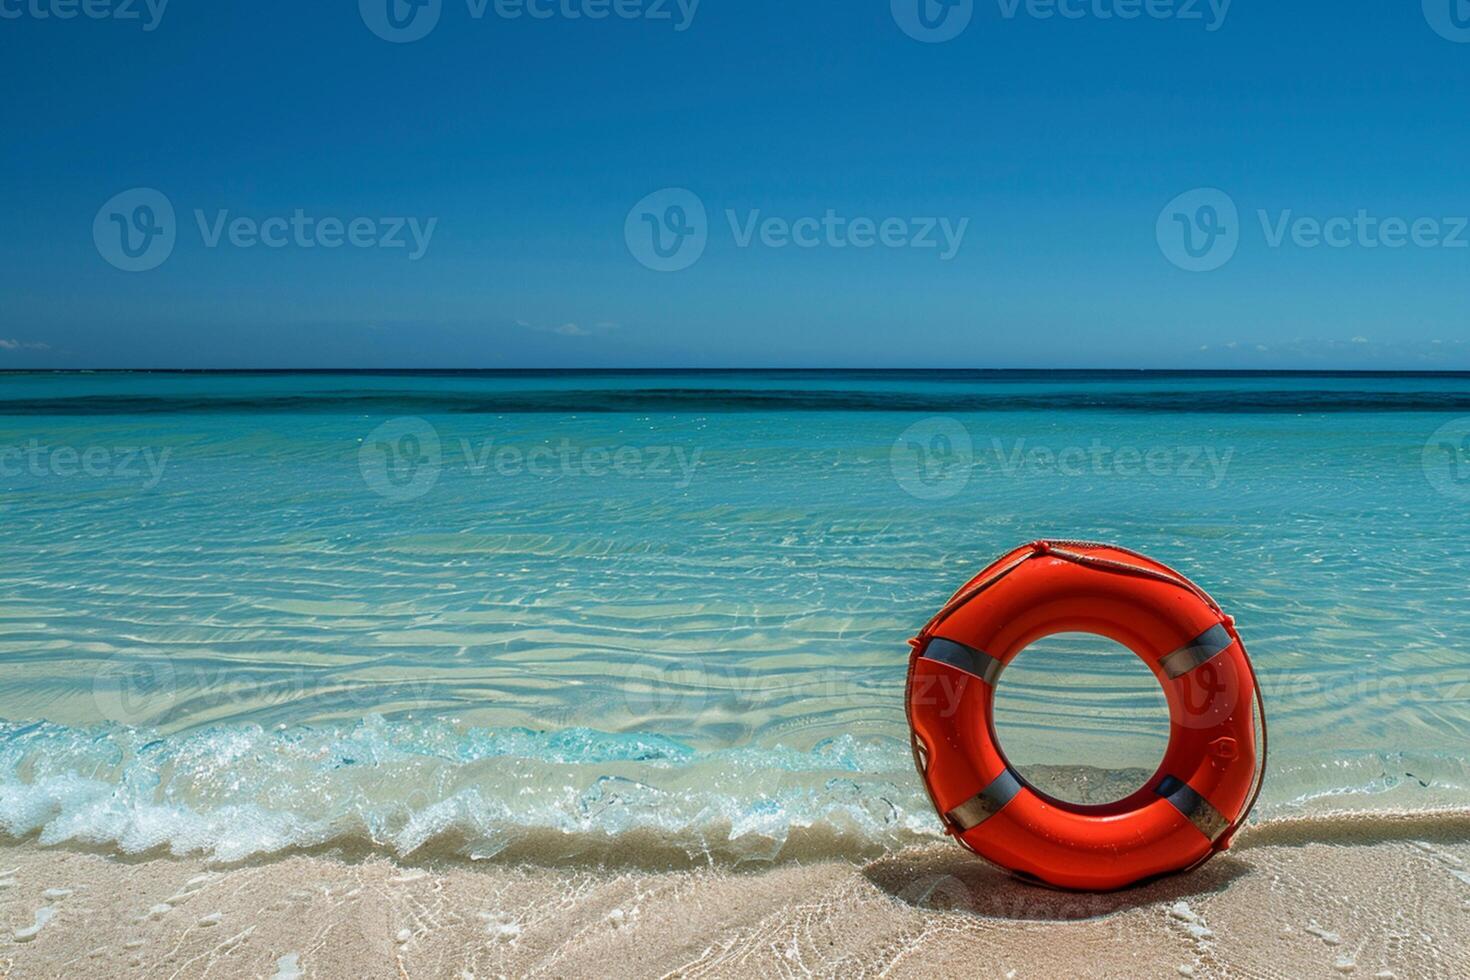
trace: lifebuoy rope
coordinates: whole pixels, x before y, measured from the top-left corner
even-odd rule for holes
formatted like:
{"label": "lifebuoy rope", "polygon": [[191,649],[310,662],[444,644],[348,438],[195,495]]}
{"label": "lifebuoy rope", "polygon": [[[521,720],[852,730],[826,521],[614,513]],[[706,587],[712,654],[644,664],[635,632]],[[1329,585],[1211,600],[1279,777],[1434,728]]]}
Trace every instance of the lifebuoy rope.
{"label": "lifebuoy rope", "polygon": [[[1143,554],[1121,546],[1080,540],[1039,540],[1028,546],[1028,551],[981,581],[969,583],[954,594],[924,628],[912,645],[917,646],[925,641],[936,627],[957,609],[992,587],[1027,562],[1035,558],[1048,556],[1105,571],[1141,576],[1172,584],[1190,591],[1220,615],[1234,632],[1234,622],[1210,595],[1187,578],[1158,569],[1086,554],[1072,549],[1105,549],[1127,555],[1152,565],[1153,561]],[[1234,836],[1244,825],[1257,804],[1264,785],[1269,746],[1268,729],[1261,685],[1248,656],[1244,658],[1251,679],[1260,729],[1260,755],[1255,771],[1251,793],[1241,813],[1217,839],[1215,849],[1185,871],[1191,871],[1203,864],[1212,854],[1229,846]],[[915,762],[922,768],[915,745]]]}

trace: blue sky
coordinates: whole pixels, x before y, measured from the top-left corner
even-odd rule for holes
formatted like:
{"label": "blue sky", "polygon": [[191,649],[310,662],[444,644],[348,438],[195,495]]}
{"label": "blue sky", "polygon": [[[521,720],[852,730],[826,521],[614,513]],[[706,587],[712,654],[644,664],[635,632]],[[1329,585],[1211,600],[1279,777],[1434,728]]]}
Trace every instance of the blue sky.
{"label": "blue sky", "polygon": [[[59,19],[69,0],[0,0],[3,153],[0,157],[0,367],[551,367],[654,366],[1470,368],[1470,195],[1466,175],[1470,1],[1365,4],[1199,0],[971,0],[951,10],[917,0],[494,0],[441,0],[423,38],[391,44],[387,4],[407,31],[425,30],[435,11],[398,0],[233,3],[129,0],[122,17]],[[123,231],[151,269],[126,272]],[[650,249],[658,229],[667,259]]]}

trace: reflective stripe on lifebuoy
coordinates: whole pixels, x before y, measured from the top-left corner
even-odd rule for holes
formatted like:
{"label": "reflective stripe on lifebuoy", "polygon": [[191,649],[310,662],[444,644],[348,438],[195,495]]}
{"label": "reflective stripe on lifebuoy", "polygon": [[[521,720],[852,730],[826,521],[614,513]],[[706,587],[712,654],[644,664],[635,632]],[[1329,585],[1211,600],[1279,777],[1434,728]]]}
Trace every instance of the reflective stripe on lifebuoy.
{"label": "reflective stripe on lifebuoy", "polygon": [[[914,641],[906,696],[919,773],[948,831],[972,851],[1017,874],[1063,888],[1110,890],[1197,865],[1226,846],[1260,791],[1256,739],[1258,691],[1248,657],[1232,622],[1206,594],[1170,568],[1125,550],[1103,545],[1038,542],[1004,556],[961,589]],[[1150,667],[1164,690],[1170,713],[1170,741],[1163,762],[1147,783],[1127,799],[1101,806],[1078,805],[1051,798],[1027,784],[1006,759],[993,730],[993,693],[1004,669],[1021,650],[1044,637],[1068,631],[1103,635],[1133,650]]]}

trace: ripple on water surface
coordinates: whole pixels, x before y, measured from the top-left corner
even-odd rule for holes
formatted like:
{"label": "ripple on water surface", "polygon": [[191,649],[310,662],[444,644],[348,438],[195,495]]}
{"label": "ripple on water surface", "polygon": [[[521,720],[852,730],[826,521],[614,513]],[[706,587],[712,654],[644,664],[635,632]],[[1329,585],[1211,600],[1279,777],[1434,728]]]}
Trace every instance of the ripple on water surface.
{"label": "ripple on water surface", "polygon": [[[878,393],[866,402],[747,400],[708,411],[694,395],[634,403],[624,390],[589,412],[545,411],[493,398],[546,389],[534,379],[445,381],[495,408],[418,404],[441,449],[433,487],[408,500],[384,496],[363,476],[362,445],[389,417],[333,400],[332,391],[436,390],[422,379],[233,379],[225,387],[243,399],[253,383],[315,399],[305,412],[244,404],[79,410],[89,381],[26,382],[27,410],[0,414],[0,446],[136,451],[134,470],[90,477],[23,468],[0,477],[6,559],[0,565],[0,718],[8,719],[0,810],[9,831],[233,853],[353,835],[408,849],[436,839],[499,854],[538,827],[616,836],[639,828],[697,847],[745,839],[731,854],[779,852],[794,829],[886,848],[936,830],[909,763],[901,696],[908,639],[958,584],[1000,552],[1039,536],[1114,539],[1171,563],[1208,588],[1237,619],[1262,676],[1273,726],[1266,808],[1465,806],[1470,719],[1470,611],[1462,595],[1470,561],[1463,502],[1426,477],[1426,442],[1455,415],[1439,410],[1470,391],[1466,380],[1275,381],[1299,391],[1232,401],[1224,379],[1202,413],[1154,396],[1188,389],[1180,380],[1082,382],[1048,406],[1014,399],[1023,382],[965,382],[993,403],[936,402],[969,436],[966,454],[929,460],[940,494],[913,494],[904,435],[927,416],[883,402],[884,392],[917,385],[931,401],[954,393],[930,381],[845,381]],[[1083,765],[1045,709],[1066,691],[1018,676],[1014,693],[1033,708],[1006,748],[1044,767]],[[1172,467],[1056,466],[1066,449],[1163,452]],[[564,755],[568,731],[599,744],[666,746],[667,757]],[[577,462],[542,473],[496,467],[496,450],[524,460],[539,446]],[[1076,692],[1130,718],[1147,709],[1096,677]],[[600,462],[626,446],[641,463],[618,471]],[[395,805],[393,789],[407,785],[417,802]]]}

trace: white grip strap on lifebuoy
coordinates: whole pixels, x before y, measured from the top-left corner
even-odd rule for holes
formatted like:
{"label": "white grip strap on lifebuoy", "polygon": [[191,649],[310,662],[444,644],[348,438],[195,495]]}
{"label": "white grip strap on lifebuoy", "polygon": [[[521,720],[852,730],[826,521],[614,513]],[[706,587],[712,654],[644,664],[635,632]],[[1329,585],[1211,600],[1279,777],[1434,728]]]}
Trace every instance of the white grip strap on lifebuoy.
{"label": "white grip strap on lifebuoy", "polygon": [[922,654],[924,658],[949,665],[977,677],[993,687],[1004,667],[1001,660],[970,646],[935,636],[928,641]]}
{"label": "white grip strap on lifebuoy", "polygon": [[1219,839],[1230,826],[1230,822],[1207,800],[1184,781],[1173,776],[1166,776],[1154,791],[1177,809],[1212,843]]}
{"label": "white grip strap on lifebuoy", "polygon": [[1178,679],[1213,659],[1228,649],[1235,641],[1223,623],[1214,626],[1181,648],[1161,658],[1160,665],[1170,679]]}
{"label": "white grip strap on lifebuoy", "polygon": [[965,833],[984,822],[1004,808],[1021,790],[1022,782],[1016,773],[1007,768],[976,796],[945,814],[945,819],[961,833]]}

